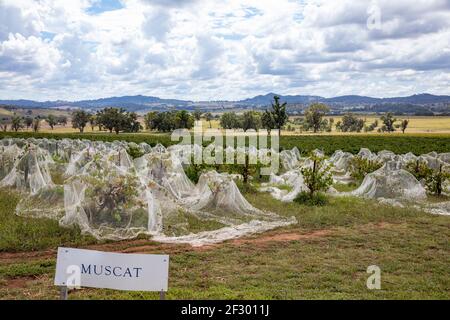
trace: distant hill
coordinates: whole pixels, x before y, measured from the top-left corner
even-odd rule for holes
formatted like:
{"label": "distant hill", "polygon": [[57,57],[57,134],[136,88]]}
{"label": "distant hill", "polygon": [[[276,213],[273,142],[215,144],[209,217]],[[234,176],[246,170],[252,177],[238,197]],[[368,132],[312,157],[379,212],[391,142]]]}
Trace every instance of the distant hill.
{"label": "distant hill", "polygon": [[[389,103],[393,104],[397,103],[402,104],[406,103],[423,105],[421,104],[450,103],[450,96],[441,95],[441,96],[426,94],[419,94],[406,97],[381,98],[377,98],[355,95],[349,95],[330,98],[326,98],[318,96],[302,95],[279,95],[282,102],[286,102],[289,104],[307,104],[313,102],[321,102],[331,104],[354,105],[365,105]],[[269,94],[256,96],[255,97],[239,101],[239,103],[245,104],[262,105],[269,105],[273,101],[273,97],[278,94],[270,93]]]}
{"label": "distant hill", "polygon": [[409,109],[404,106],[411,105],[414,109],[421,108],[428,110],[438,108],[438,112],[449,112],[450,96],[425,94],[419,94],[406,97],[377,98],[355,95],[340,96],[331,98],[309,95],[280,95],[273,93],[269,93],[238,101],[217,102],[211,101],[195,102],[186,100],[170,99],[164,99],[159,97],[138,95],[136,96],[124,96],[104,98],[92,100],[70,101],[49,101],[41,102],[29,100],[0,100],[0,105],[28,108],[83,108],[92,110],[101,109],[107,107],[122,107],[130,111],[143,112],[150,110],[157,110],[180,109],[192,110],[196,108],[203,110],[241,109],[262,108],[270,105],[275,95],[280,96],[281,102],[286,102],[291,106],[290,110],[297,110],[298,106],[305,106],[315,102],[322,102],[328,104],[335,110],[341,110],[347,108],[357,108],[363,111],[368,111],[375,106],[379,109],[386,109],[385,107],[394,112],[401,108],[395,107],[401,105],[403,109]]}
{"label": "distant hill", "polygon": [[302,95],[281,95],[273,93],[270,93],[265,95],[259,95],[254,97],[239,101],[236,103],[242,104],[265,105],[270,105],[273,100],[274,96],[279,96],[282,102],[286,102],[289,104],[306,104],[314,102],[323,101],[326,99],[318,96]]}
{"label": "distant hill", "polygon": [[130,110],[135,110],[133,111],[144,109],[161,106],[172,107],[178,107],[187,106],[193,102],[174,99],[162,99],[157,97],[137,95],[139,96],[131,96],[113,97],[90,100],[84,100],[71,102],[69,101],[49,101],[41,102],[29,100],[0,100],[0,105],[5,105],[22,107],[27,108],[47,108],[68,107],[79,108],[100,109],[106,107],[123,107]]}

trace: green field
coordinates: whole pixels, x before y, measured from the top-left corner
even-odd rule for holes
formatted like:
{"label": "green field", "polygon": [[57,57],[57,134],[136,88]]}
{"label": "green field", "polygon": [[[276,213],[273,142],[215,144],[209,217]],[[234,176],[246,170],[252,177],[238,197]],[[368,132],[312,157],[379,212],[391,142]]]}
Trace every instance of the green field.
{"label": "green field", "polygon": [[[399,154],[411,152],[418,155],[434,151],[439,153],[446,152],[450,152],[450,134],[389,134],[369,135],[362,134],[358,135],[320,135],[298,136],[280,136],[280,149],[291,149],[297,146],[301,152],[305,154],[317,148],[323,150],[327,155],[331,155],[334,151],[338,149],[349,152],[356,153],[363,147],[368,148],[372,151],[377,152],[384,150],[389,150]],[[30,137],[41,138],[45,138],[64,139],[62,138],[108,141],[121,140],[138,143],[145,142],[153,146],[160,143],[166,146],[177,143],[171,140],[170,135],[166,134],[152,134],[144,133],[132,134],[122,133],[118,135],[114,134],[100,133],[49,133],[13,132],[0,132],[0,139],[7,137],[30,138]]]}
{"label": "green field", "polygon": [[[332,199],[329,205],[321,208],[312,208],[293,203],[283,204],[274,200],[267,194],[244,194],[253,205],[287,216],[295,215],[299,224],[259,235],[198,249],[185,245],[158,244],[145,239],[97,244],[90,237],[80,237],[77,230],[59,228],[55,222],[43,219],[33,220],[20,218],[14,215],[14,202],[8,192],[0,190],[0,299],[56,299],[59,291],[52,284],[55,265],[55,250],[58,245],[74,246],[108,251],[142,253],[162,253],[170,255],[170,279],[168,299],[341,299],[446,299],[450,297],[449,257],[448,250],[450,221],[448,217],[425,214],[412,209],[401,209],[383,206],[372,201],[364,201],[352,198]],[[135,293],[94,289],[83,289],[70,294],[72,299],[157,299],[157,294],[139,292]],[[369,265],[378,265],[382,271],[381,290],[367,290],[366,285],[367,275],[366,270]]]}
{"label": "green field", "polygon": [[[295,203],[283,203],[273,199],[269,194],[243,190],[244,195],[254,207],[274,212],[287,217],[296,216],[297,224],[256,235],[200,248],[179,244],[159,244],[143,237],[133,240],[115,242],[97,241],[91,237],[81,235],[78,229],[59,228],[58,221],[17,217],[14,212],[19,196],[10,190],[0,189],[0,299],[57,299],[59,292],[53,285],[57,246],[66,246],[127,253],[161,253],[170,255],[170,275],[168,299],[450,299],[449,249],[450,237],[450,217],[427,214],[413,208],[399,208],[382,205],[375,201],[352,198],[330,198],[328,204],[322,207],[311,207]],[[374,151],[388,149],[399,152],[413,151],[419,153],[435,150],[441,152],[450,151],[450,135],[418,135],[362,136],[308,136],[282,137],[281,143],[284,148],[297,146],[301,149],[322,148],[329,154],[336,148],[353,151],[366,146]],[[158,299],[156,293],[126,292],[85,288],[71,293],[70,299]],[[124,139],[130,141],[169,144],[171,139],[166,135],[54,134],[38,134],[37,137],[57,137],[86,138],[104,140]],[[381,290],[368,290],[365,284],[369,275],[366,271],[371,264],[381,267]],[[14,136],[25,137],[29,134],[20,133]]]}

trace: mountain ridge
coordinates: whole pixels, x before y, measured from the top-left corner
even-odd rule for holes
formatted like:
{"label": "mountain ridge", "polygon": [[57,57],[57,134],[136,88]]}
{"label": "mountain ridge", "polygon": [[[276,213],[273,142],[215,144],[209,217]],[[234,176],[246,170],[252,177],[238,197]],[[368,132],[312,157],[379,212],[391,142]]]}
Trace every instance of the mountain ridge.
{"label": "mountain ridge", "polygon": [[[379,98],[357,95],[347,95],[328,98],[312,95],[281,95],[271,92],[264,95],[258,95],[251,98],[235,101],[228,101],[228,103],[238,106],[265,106],[270,105],[275,95],[279,96],[281,101],[290,104],[308,104],[314,102],[318,102],[327,103],[333,105],[348,105],[352,106],[356,105],[395,104],[410,104],[423,105],[441,103],[450,103],[450,96],[446,95],[434,95],[425,93],[402,97]],[[27,108],[55,108],[59,107],[90,108],[95,109],[107,107],[123,107],[129,109],[136,110],[155,107],[181,107],[192,108],[196,105],[200,105],[208,101],[197,102],[189,100],[159,98],[154,96],[137,95],[131,96],[118,96],[88,100],[70,101],[59,100],[53,101],[37,101],[24,99],[14,100],[0,100],[0,105],[4,105]]]}

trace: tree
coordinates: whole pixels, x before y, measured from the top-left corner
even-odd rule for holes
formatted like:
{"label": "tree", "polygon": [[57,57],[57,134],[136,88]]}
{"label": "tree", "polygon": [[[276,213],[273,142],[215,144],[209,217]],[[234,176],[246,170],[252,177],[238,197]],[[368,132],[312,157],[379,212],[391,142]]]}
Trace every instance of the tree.
{"label": "tree", "polygon": [[309,205],[325,205],[327,201],[326,197],[319,192],[323,191],[327,191],[333,183],[333,178],[331,172],[330,173],[331,166],[325,162],[325,158],[317,155],[313,153],[311,156],[312,163],[313,162],[311,167],[305,167],[300,170],[303,176],[305,185],[309,188],[309,192],[304,191],[299,194],[294,200],[296,202]]}
{"label": "tree", "polygon": [[33,123],[33,119],[30,117],[26,117],[25,120],[25,125],[28,130],[32,125]]}
{"label": "tree", "polygon": [[48,124],[51,128],[53,130],[55,125],[57,124],[57,120],[55,116],[51,114],[47,116],[46,120]]}
{"label": "tree", "polygon": [[158,118],[158,112],[156,111],[150,111],[152,112],[148,112],[144,117],[144,121],[145,127],[147,130],[156,130],[157,128],[155,120]]}
{"label": "tree", "polygon": [[301,169],[301,172],[304,177],[304,181],[306,186],[308,187],[310,196],[313,197],[315,193],[321,191],[326,191],[333,184],[333,180],[332,176],[330,172],[330,166],[325,163],[325,158],[312,154],[311,159],[313,163],[312,167],[306,167]]}
{"label": "tree", "polygon": [[92,115],[94,114],[90,115],[89,119],[89,123],[91,127],[91,130],[94,131],[97,120],[96,122],[96,115]]}
{"label": "tree", "polygon": [[[176,115],[176,122],[175,124],[176,128],[181,128],[190,129],[192,128],[194,124],[194,120],[193,116],[186,111],[187,110],[180,110],[182,111],[178,111]],[[194,113],[194,117],[197,117],[195,115]]]}
{"label": "tree", "polygon": [[245,133],[248,129],[252,129],[257,130],[261,128],[261,117],[259,113],[254,111],[248,111],[243,114],[242,121],[242,127]]}
{"label": "tree", "polygon": [[67,124],[68,120],[66,116],[60,116],[58,119],[58,123],[64,126],[64,128]]}
{"label": "tree", "polygon": [[79,129],[80,133],[84,133],[84,129],[89,121],[90,117],[90,114],[83,110],[77,110],[72,113],[72,127],[76,129]]}
{"label": "tree", "polygon": [[193,113],[193,115],[196,121],[202,120],[201,119],[201,117],[203,113],[201,111],[197,110],[196,109]]}
{"label": "tree", "polygon": [[343,116],[342,121],[340,125],[340,128],[342,132],[361,132],[364,126],[365,121],[362,119],[357,118],[357,117],[350,113],[348,113]]}
{"label": "tree", "polygon": [[213,118],[213,116],[211,112],[209,112],[205,114],[205,118],[207,122],[208,120],[209,124],[209,127],[212,128],[212,126],[211,122]]}
{"label": "tree", "polygon": [[239,119],[235,112],[226,112],[224,113],[223,113],[220,119],[220,124],[222,128],[227,129],[236,129],[241,127]]}
{"label": "tree", "polygon": [[23,128],[23,124],[22,119],[20,116],[15,115],[12,117],[11,128],[11,129],[15,131],[16,132],[22,128]]}
{"label": "tree", "polygon": [[272,103],[272,108],[271,113],[273,121],[274,128],[279,130],[278,134],[280,135],[282,127],[285,125],[288,119],[288,115],[286,109],[287,103],[280,104],[279,99],[280,101],[280,97],[276,96],[274,96],[274,103]]}
{"label": "tree", "polygon": [[115,131],[117,135],[123,127],[126,121],[125,117],[126,117],[124,108],[117,109],[119,108],[105,108],[97,113],[96,118],[98,123],[100,123],[104,127],[111,133]]}
{"label": "tree", "polygon": [[142,125],[141,124],[138,120],[138,117],[136,113],[134,112],[128,112],[127,115],[127,121],[125,126],[124,129],[125,132],[129,132],[134,133],[138,132],[142,129]]}
{"label": "tree", "polygon": [[141,128],[141,126],[137,119],[137,114],[128,112],[122,108],[105,108],[97,113],[96,118],[96,123],[107,129],[112,133],[113,131],[118,135],[120,131],[131,132],[138,132]]}
{"label": "tree", "polygon": [[401,127],[402,133],[405,133],[406,128],[407,129],[409,122],[410,121],[406,119],[401,122]]}
{"label": "tree", "polygon": [[33,131],[33,132],[37,133],[40,129],[40,123],[41,119],[38,117],[36,117],[33,121],[32,127]]}
{"label": "tree", "polygon": [[[305,112],[305,121],[306,129],[308,130],[312,129],[314,133],[318,132],[323,126],[323,117],[330,111],[329,107],[324,104],[320,103],[314,103],[310,105],[310,106]],[[342,123],[341,126],[342,128]]]}
{"label": "tree", "polygon": [[261,116],[261,124],[263,128],[267,130],[270,135],[271,130],[275,127],[275,125],[271,111],[265,110]]}
{"label": "tree", "polygon": [[394,118],[392,113],[387,113],[381,117],[381,121],[383,122],[383,127],[382,125],[381,131],[391,133],[389,132],[394,132],[395,130],[394,124],[397,120]]}
{"label": "tree", "polygon": [[168,132],[172,131],[177,128],[176,127],[177,122],[176,117],[177,112],[175,111],[171,111],[169,112],[164,112],[158,113],[156,118],[155,120],[155,124],[157,131]]}

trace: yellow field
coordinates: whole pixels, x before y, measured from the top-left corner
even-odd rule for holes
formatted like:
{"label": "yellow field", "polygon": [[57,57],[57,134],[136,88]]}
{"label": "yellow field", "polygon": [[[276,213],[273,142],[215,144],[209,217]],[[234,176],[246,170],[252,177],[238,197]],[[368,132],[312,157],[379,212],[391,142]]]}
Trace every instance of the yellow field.
{"label": "yellow field", "polygon": [[[397,117],[398,120],[409,119],[409,124],[406,133],[450,133],[450,117],[436,117],[414,116],[409,117]],[[65,127],[61,126],[56,126],[53,131],[50,128],[45,121],[41,121],[41,132],[67,133],[74,132],[78,132],[78,130],[72,128],[70,121]],[[293,124],[294,117],[291,117],[288,125],[296,129],[293,131],[288,131],[286,130],[281,133],[284,135],[310,135],[314,133],[310,132],[302,132],[298,125]],[[366,124],[369,125],[378,119],[379,125],[380,127],[382,125],[381,120],[375,116],[364,116],[359,116],[366,120]],[[324,132],[315,134],[334,134],[338,135],[347,134],[362,134],[360,133],[348,133],[336,132],[334,125],[331,133]],[[211,120],[211,128],[219,128],[220,125],[218,120]],[[203,128],[205,129],[210,128],[210,123],[203,119]],[[334,118],[334,123],[341,121],[342,117],[336,116],[338,117],[326,117],[327,119]],[[89,125],[85,128],[85,132],[92,132],[91,128]],[[366,133],[369,134],[380,134],[376,131]],[[97,126],[93,132],[98,132]],[[396,131],[402,133],[399,129]],[[2,112],[1,108],[0,112]],[[142,119],[140,119],[141,123]]]}
{"label": "yellow field", "polygon": [[[405,119],[409,119],[409,124],[406,133],[450,133],[450,117],[437,117],[415,116],[398,116],[396,124],[399,124],[401,120]],[[382,124],[380,117],[375,116],[371,116],[361,115],[359,118],[366,120],[366,124],[369,125],[377,120],[378,120],[379,126],[373,132],[369,132],[366,134],[380,134],[376,131]],[[286,132],[286,134],[296,135],[299,134],[313,134],[311,133],[301,132],[299,126],[294,124],[290,123],[292,127],[296,128],[294,132]],[[325,117],[328,119],[333,118],[335,125],[338,121],[342,121],[342,116],[337,116],[331,117]],[[358,133],[344,133],[336,131],[336,129],[333,125],[333,130],[331,134],[360,134]],[[293,116],[290,120],[291,121],[295,120]],[[397,131],[401,133],[401,132],[398,128]],[[331,133],[322,133],[325,134],[329,134]]]}

